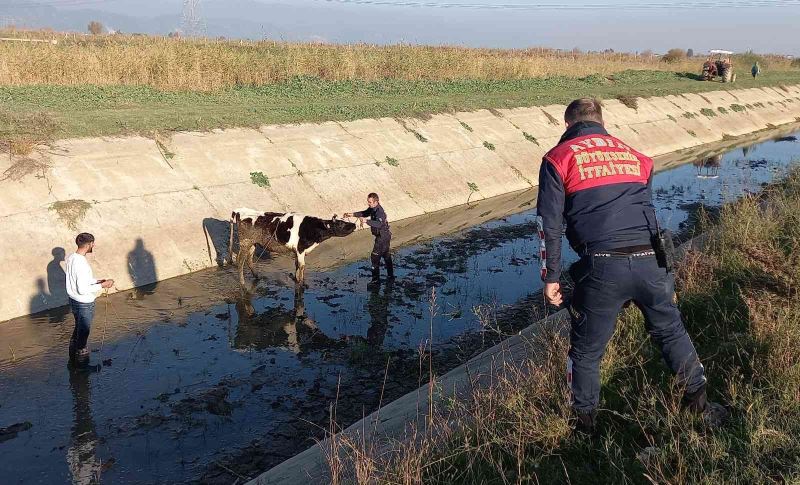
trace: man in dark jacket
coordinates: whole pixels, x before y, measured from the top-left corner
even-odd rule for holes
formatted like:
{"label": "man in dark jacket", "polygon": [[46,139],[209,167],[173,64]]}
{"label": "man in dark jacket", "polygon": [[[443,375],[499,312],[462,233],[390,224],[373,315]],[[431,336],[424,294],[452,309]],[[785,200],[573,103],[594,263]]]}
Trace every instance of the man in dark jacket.
{"label": "man in dark jacket", "polygon": [[546,299],[553,305],[561,305],[563,301],[559,283],[561,274],[561,242],[564,222],[569,243],[581,258],[569,271],[576,284],[569,309],[572,320],[568,366],[574,408],[579,428],[589,431],[593,430],[600,391],[600,363],[608,342],[613,335],[618,314],[626,302],[633,301],[644,314],[646,327],[653,340],[660,348],[666,362],[685,390],[684,406],[717,421],[725,412],[723,407],[706,401],[704,368],[686,331],[674,299],[674,275],[657,262],[652,239],[656,232],[655,212],[651,198],[653,161],[606,132],[604,127],[600,102],[594,99],[584,98],[573,101],[566,109],[565,118],[567,128],[558,145],[545,155],[540,169],[537,211],[543,236],[542,275]]}
{"label": "man in dark jacket", "polygon": [[382,257],[386,265],[387,279],[394,279],[392,258],[390,252],[391,232],[386,214],[380,203],[379,197],[377,193],[369,193],[367,201],[369,207],[365,210],[352,213],[345,213],[343,217],[358,217],[370,227],[372,234],[375,238],[374,246],[371,254],[372,274],[372,282],[375,283],[379,282],[380,274],[380,261]]}

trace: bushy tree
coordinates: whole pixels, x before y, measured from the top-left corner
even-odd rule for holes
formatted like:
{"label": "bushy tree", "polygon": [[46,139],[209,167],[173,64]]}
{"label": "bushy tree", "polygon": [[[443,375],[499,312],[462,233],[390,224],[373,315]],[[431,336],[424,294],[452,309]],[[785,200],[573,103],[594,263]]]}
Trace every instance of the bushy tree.
{"label": "bushy tree", "polygon": [[100,22],[96,21],[91,21],[88,25],[88,30],[91,34],[96,35],[100,34],[104,31],[104,27],[103,26]]}
{"label": "bushy tree", "polygon": [[678,61],[686,57],[686,51],[682,49],[678,48],[673,48],[668,51],[662,58],[663,62],[673,63]]}

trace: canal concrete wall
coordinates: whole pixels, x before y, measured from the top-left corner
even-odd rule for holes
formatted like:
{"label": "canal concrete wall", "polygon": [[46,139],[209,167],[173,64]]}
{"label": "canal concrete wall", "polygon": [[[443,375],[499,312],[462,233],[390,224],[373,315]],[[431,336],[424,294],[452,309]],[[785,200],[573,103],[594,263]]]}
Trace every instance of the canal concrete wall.
{"label": "canal concrete wall", "polygon": [[[0,255],[13,277],[0,280],[0,321],[66,303],[60,263],[74,248],[74,236],[81,231],[93,232],[98,242],[93,264],[97,276],[115,278],[117,291],[181,275],[217,264],[227,252],[227,219],[232,209],[241,206],[274,211],[293,211],[325,217],[365,207],[365,193],[379,191],[392,221],[400,220],[535,186],[541,157],[562,135],[564,105],[434,115],[425,119],[378,119],[178,133],[150,138],[138,136],[60,140],[24,156],[0,154]],[[603,100],[608,131],[645,153],[656,156],[800,120],[800,85],[723,91],[631,100]]]}

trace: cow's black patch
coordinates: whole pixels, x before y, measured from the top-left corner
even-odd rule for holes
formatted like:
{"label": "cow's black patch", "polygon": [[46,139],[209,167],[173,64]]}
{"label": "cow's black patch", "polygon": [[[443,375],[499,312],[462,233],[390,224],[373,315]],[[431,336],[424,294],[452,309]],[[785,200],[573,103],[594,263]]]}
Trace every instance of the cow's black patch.
{"label": "cow's black patch", "polygon": [[299,241],[297,249],[297,253],[302,253],[314,244],[319,243],[331,237],[332,235],[326,226],[326,222],[316,217],[305,217],[299,227]]}
{"label": "cow's black patch", "polygon": [[281,244],[285,245],[289,242],[291,234],[291,230],[294,225],[294,220],[295,216],[291,216],[284,222],[280,222],[277,218],[276,220],[277,226],[274,233],[277,240]]}

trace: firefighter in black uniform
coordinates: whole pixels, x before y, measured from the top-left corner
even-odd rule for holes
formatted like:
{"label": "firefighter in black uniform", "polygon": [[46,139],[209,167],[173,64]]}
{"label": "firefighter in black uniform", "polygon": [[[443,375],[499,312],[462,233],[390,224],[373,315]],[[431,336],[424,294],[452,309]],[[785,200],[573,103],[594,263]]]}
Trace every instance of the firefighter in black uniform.
{"label": "firefighter in black uniform", "polygon": [[378,283],[380,280],[380,260],[383,259],[386,267],[387,277],[390,280],[394,279],[393,264],[390,252],[391,233],[386,214],[380,203],[379,197],[377,193],[369,193],[367,201],[369,207],[365,210],[352,213],[345,213],[343,217],[350,217],[354,216],[362,219],[370,228],[372,234],[375,238],[374,246],[371,254],[372,276],[372,283]]}
{"label": "firefighter in black uniform", "polygon": [[540,168],[537,213],[543,235],[542,274],[545,297],[551,304],[562,305],[563,299],[560,288],[561,242],[564,222],[569,243],[581,258],[569,271],[575,285],[569,309],[572,319],[567,378],[571,380],[572,402],[579,429],[593,431],[600,392],[600,363],[608,342],[613,335],[618,313],[626,302],[633,301],[644,314],[646,328],[685,391],[684,406],[703,415],[709,423],[719,424],[727,413],[722,406],[707,401],[704,369],[684,325],[674,298],[674,277],[663,248],[666,244],[656,220],[651,194],[653,161],[606,132],[600,104],[596,99],[584,98],[573,101],[567,108],[564,116],[567,128],[558,145],[545,155]]}

